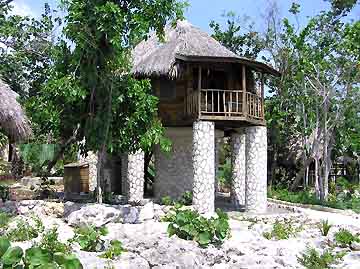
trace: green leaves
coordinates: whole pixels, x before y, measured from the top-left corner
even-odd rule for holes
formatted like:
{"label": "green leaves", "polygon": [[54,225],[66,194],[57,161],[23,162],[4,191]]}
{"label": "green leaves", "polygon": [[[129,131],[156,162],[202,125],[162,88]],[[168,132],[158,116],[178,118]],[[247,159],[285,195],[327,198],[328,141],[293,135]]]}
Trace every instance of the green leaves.
{"label": "green leaves", "polygon": [[1,259],[1,263],[7,266],[15,266],[22,261],[23,251],[20,247],[9,247],[6,252],[2,255]]}
{"label": "green leaves", "polygon": [[102,251],[104,247],[104,240],[100,237],[107,235],[108,231],[106,227],[102,227],[98,228],[93,226],[84,226],[75,229],[75,235],[72,241],[79,243],[80,246],[82,250],[92,252]]}
{"label": "green leaves", "polygon": [[216,244],[221,243],[230,236],[230,229],[227,214],[218,209],[217,212],[217,216],[212,218],[208,219],[200,215],[196,212],[188,209],[184,210],[180,207],[175,207],[174,212],[164,218],[164,221],[170,222],[167,229],[168,234],[170,237],[176,234],[179,237],[186,240],[195,240],[200,246],[205,247],[211,244]]}
{"label": "green leaves", "polygon": [[114,259],[119,256],[121,255],[121,253],[125,251],[125,250],[122,245],[122,243],[118,240],[111,240],[110,244],[107,250],[102,254],[98,257],[110,259]]}

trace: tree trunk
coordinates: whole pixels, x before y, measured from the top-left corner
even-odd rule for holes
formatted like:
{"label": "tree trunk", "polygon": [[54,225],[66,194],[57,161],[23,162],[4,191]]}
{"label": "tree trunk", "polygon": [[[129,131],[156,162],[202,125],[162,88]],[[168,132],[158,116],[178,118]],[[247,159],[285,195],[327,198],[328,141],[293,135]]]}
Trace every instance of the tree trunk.
{"label": "tree trunk", "polygon": [[321,199],[319,179],[318,170],[318,165],[319,167],[318,162],[319,162],[317,158],[315,158],[315,167],[314,171],[315,183],[315,192],[316,198],[320,200]]}

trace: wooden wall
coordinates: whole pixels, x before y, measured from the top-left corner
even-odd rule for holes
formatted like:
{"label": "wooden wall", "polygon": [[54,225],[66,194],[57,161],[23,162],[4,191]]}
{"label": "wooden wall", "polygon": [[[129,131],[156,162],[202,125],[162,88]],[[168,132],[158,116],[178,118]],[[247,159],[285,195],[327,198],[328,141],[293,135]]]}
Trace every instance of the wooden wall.
{"label": "wooden wall", "polygon": [[[197,81],[198,77],[197,75],[199,64],[188,64],[180,77],[170,83],[166,77],[154,78],[152,82],[154,93],[159,99],[159,116],[164,126],[188,126],[192,124],[192,120],[185,116],[185,108],[184,104],[187,95],[189,95],[194,89],[194,85],[198,85]],[[213,70],[225,72],[225,89],[234,90],[241,90],[242,79],[241,76],[241,66],[237,64],[215,64],[207,65],[201,64],[202,72],[202,78],[205,79]],[[247,69],[246,76],[247,91],[255,93],[254,77],[250,69]],[[175,89],[175,94],[170,98],[161,93],[161,92],[166,90],[166,86],[172,83]]]}

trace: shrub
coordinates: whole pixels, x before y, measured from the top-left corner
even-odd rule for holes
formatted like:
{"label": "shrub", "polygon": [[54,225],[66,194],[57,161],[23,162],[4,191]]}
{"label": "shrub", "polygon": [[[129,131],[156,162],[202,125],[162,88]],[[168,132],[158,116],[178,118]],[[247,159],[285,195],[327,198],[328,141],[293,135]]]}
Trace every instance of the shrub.
{"label": "shrub", "polygon": [[52,268],[75,269],[82,269],[82,265],[78,258],[74,255],[67,255],[61,252],[53,253],[47,249],[43,249],[39,247],[32,247],[26,250],[24,256],[24,251],[19,247],[11,247],[10,241],[4,238],[0,238],[0,267],[3,268]]}
{"label": "shrub", "polygon": [[191,191],[187,191],[183,193],[179,201],[177,202],[180,203],[182,205],[188,206],[192,204],[192,201],[193,195]]}
{"label": "shrub", "polygon": [[12,217],[12,215],[8,213],[4,212],[1,212],[0,210],[0,228],[6,228]]}
{"label": "shrub", "polygon": [[352,234],[349,230],[343,228],[336,232],[334,236],[335,237],[335,241],[339,246],[344,247],[350,247],[351,243],[354,242],[360,242],[360,238]]}
{"label": "shrub", "polygon": [[45,249],[49,251],[51,253],[56,253],[58,252],[66,254],[70,254],[70,246],[66,244],[59,241],[57,228],[56,227],[49,230],[45,233],[44,233],[40,242],[37,246],[41,248],[41,249]]}
{"label": "shrub", "polygon": [[266,239],[271,239],[273,238],[277,240],[289,239],[291,237],[295,237],[300,230],[301,232],[301,227],[296,227],[292,221],[290,220],[283,223],[277,220],[276,220],[274,224],[271,232],[264,232],[263,235]]}
{"label": "shrub", "polygon": [[18,220],[15,228],[10,230],[6,232],[6,236],[9,240],[17,242],[20,241],[27,241],[38,237],[40,233],[44,232],[44,227],[40,219],[36,217],[32,217],[33,222],[34,221],[35,225],[30,225],[22,219]]}
{"label": "shrub", "polygon": [[5,201],[10,199],[10,187],[6,185],[0,185],[0,198],[4,203]]}
{"label": "shrub", "polygon": [[165,196],[161,198],[161,204],[164,205],[169,206],[174,204],[174,202],[171,198],[170,196]]}
{"label": "shrub", "polygon": [[118,240],[112,240],[110,243],[110,245],[106,251],[98,257],[109,259],[113,259],[121,255],[121,253],[125,251],[123,247],[122,248],[122,243]]}
{"label": "shrub", "polygon": [[303,253],[301,255],[298,259],[299,263],[303,265],[305,268],[310,269],[328,269],[333,267],[331,266],[338,264],[341,260],[345,254],[344,252],[336,253],[338,254],[333,254],[330,250],[326,250],[321,254],[314,248],[307,248],[307,250]]}
{"label": "shrub", "polygon": [[104,240],[100,237],[107,235],[109,231],[105,228],[107,227],[102,227],[98,228],[93,226],[84,226],[75,229],[75,235],[73,239],[70,241],[78,242],[82,250],[90,252],[95,252],[102,251],[104,248]]}
{"label": "shrub", "polygon": [[330,225],[328,220],[322,220],[318,226],[320,231],[323,236],[327,236],[329,232],[329,231],[332,226],[331,223]]}
{"label": "shrub", "polygon": [[230,229],[227,214],[218,209],[216,212],[218,217],[213,217],[209,219],[205,218],[195,211],[189,210],[181,210],[181,207],[176,207],[175,212],[166,217],[165,220],[170,222],[167,230],[170,237],[175,234],[180,238],[187,240],[195,240],[200,246],[205,247],[211,244],[221,244],[224,240],[230,236]]}

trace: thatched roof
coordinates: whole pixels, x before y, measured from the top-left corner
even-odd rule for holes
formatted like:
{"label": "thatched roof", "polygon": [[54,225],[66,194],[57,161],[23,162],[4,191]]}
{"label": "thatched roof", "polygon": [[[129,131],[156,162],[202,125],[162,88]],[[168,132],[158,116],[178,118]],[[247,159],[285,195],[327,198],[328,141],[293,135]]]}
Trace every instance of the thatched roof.
{"label": "thatched roof", "polygon": [[268,73],[278,76],[279,72],[274,69],[269,65],[242,57],[240,57],[226,48],[205,32],[185,21],[178,21],[176,27],[167,26],[165,29],[165,41],[161,42],[155,33],[146,40],[139,43],[133,51],[133,73],[137,76],[143,76],[147,77],[156,76],[168,76],[174,78],[178,76],[179,70],[179,62],[183,61],[188,62],[224,62],[245,64],[262,71]]}
{"label": "thatched roof", "polygon": [[16,142],[27,139],[31,136],[32,133],[29,121],[26,116],[21,106],[17,100],[17,94],[10,89],[11,88],[0,79],[0,131],[6,134],[14,142]]}

